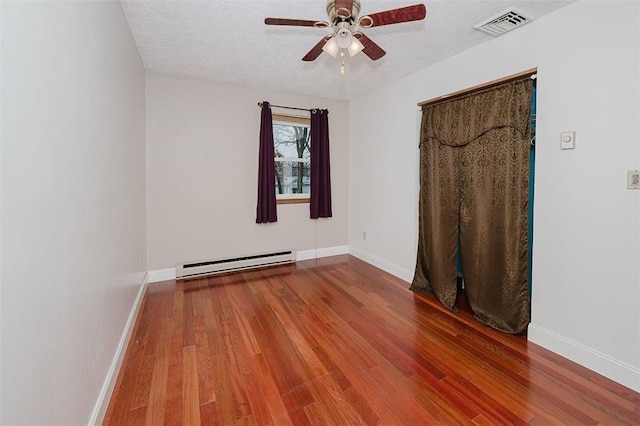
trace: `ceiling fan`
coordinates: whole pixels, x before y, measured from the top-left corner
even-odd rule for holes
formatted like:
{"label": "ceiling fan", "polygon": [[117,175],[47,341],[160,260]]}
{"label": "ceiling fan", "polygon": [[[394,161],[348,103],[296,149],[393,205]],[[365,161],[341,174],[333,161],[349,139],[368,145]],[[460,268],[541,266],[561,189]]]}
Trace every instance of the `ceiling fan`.
{"label": "ceiling fan", "polygon": [[361,51],[371,59],[375,61],[383,57],[387,53],[383,49],[364,34],[361,29],[420,20],[426,18],[426,8],[424,4],[419,4],[385,11],[358,17],[360,10],[360,0],[327,0],[326,11],[330,21],[319,21],[279,18],[267,18],[263,21],[268,25],[300,26],[322,28],[332,27],[332,33],[325,36],[301,59],[305,61],[314,61],[323,51],[335,57],[339,51],[343,57],[345,48],[352,57]]}

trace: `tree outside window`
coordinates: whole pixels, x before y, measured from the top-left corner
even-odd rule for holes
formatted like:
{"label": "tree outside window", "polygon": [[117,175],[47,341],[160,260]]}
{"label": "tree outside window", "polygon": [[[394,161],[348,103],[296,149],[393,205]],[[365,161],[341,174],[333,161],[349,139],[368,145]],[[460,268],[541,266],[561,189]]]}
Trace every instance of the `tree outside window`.
{"label": "tree outside window", "polygon": [[276,175],[276,194],[277,200],[295,200],[292,202],[309,202],[310,188],[310,127],[308,118],[273,114],[273,128]]}

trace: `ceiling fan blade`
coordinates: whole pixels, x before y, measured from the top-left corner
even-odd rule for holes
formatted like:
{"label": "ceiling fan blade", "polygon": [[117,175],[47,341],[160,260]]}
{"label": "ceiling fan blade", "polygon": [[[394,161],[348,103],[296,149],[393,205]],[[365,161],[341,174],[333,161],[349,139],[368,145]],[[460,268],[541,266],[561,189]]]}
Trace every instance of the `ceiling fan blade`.
{"label": "ceiling fan blade", "polygon": [[383,57],[386,53],[382,48],[365,35],[359,32],[354,34],[355,37],[359,39],[359,41],[363,44],[364,48],[362,52],[368,56],[371,59],[375,61]]}
{"label": "ceiling fan blade", "polygon": [[347,19],[351,17],[352,13],[353,4],[353,0],[334,0],[334,6],[336,13],[339,17]]}
{"label": "ceiling fan blade", "polygon": [[318,21],[306,20],[295,19],[277,18],[265,18],[264,23],[267,25],[276,25],[293,26],[297,26],[314,27]]}
{"label": "ceiling fan blade", "polygon": [[319,57],[319,56],[323,51],[322,49],[328,40],[331,36],[325,36],[301,59],[304,61],[313,61]]}
{"label": "ceiling fan blade", "polygon": [[361,17],[360,22],[360,26],[367,27],[380,26],[400,23],[421,20],[426,17],[426,6],[422,4],[415,5],[376,13]]}

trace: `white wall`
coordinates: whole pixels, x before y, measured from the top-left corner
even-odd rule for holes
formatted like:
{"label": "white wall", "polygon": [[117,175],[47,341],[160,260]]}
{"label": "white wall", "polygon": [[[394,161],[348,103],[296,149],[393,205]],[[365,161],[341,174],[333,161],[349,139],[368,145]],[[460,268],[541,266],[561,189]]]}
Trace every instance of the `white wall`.
{"label": "white wall", "polygon": [[1,34],[2,38],[2,158],[1,179],[2,217],[2,300],[1,315],[2,347],[1,424],[87,424],[102,387],[145,272],[145,164],[144,71],[119,2],[2,2]]}
{"label": "white wall", "polygon": [[[179,263],[284,249],[311,250],[347,245],[348,105],[343,101],[297,95],[164,74],[147,73],[148,187],[148,257],[150,271],[172,268]],[[260,116],[258,101],[268,101],[273,104],[306,108],[328,108],[329,114],[333,218],[314,220],[309,219],[309,204],[278,205],[278,223],[255,224],[257,188],[258,145]],[[278,110],[274,108],[274,112],[293,113],[289,110]]]}
{"label": "white wall", "polygon": [[[415,263],[417,224],[417,160],[416,103],[530,68],[538,67],[538,100],[532,315],[528,338],[638,391],[640,386],[640,191],[626,190],[626,170],[640,168],[640,129],[637,123],[640,111],[640,2],[579,1],[518,29],[450,58],[351,103],[350,151],[360,153],[350,157],[349,244],[353,252],[410,281]],[[562,131],[577,131],[577,149],[561,152],[558,138]],[[366,229],[367,239],[361,237]]]}
{"label": "white wall", "polygon": [[[2,412],[2,385],[3,381],[2,376],[2,353],[1,348],[3,340],[2,339],[2,328],[1,324],[2,316],[2,287],[3,289],[2,280],[2,225],[1,227],[2,219],[2,187],[1,183],[2,169],[2,137],[3,133],[2,116],[2,102],[0,101],[0,424],[3,417]],[[0,31],[0,99],[1,101],[3,93],[2,68],[2,31]],[[2,17],[3,7],[2,2],[0,2],[0,25],[2,22]]]}
{"label": "white wall", "polygon": [[[2,169],[2,154],[3,148],[2,137],[3,133],[2,116],[2,102],[0,101],[0,424],[3,417],[2,412],[2,385],[3,381],[2,374],[2,352],[1,348],[3,340],[2,339],[2,329],[1,322],[3,317],[2,314],[2,290],[3,286],[2,282],[2,246],[3,248],[2,241],[2,187],[1,183]],[[1,101],[3,93],[2,66],[2,61],[3,57],[2,52],[2,32],[0,29],[0,99]],[[0,24],[2,23],[3,7],[2,2],[0,2]]]}

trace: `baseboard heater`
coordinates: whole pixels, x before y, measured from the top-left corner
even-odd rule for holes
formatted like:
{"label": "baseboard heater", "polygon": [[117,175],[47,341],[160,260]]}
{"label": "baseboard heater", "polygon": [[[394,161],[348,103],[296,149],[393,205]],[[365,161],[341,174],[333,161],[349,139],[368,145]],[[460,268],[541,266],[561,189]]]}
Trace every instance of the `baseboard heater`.
{"label": "baseboard heater", "polygon": [[290,250],[286,251],[282,251],[242,256],[224,258],[212,260],[181,264],[176,265],[176,279],[183,279],[207,275],[217,274],[236,271],[256,268],[281,264],[291,263],[296,261],[296,254],[295,250]]}

